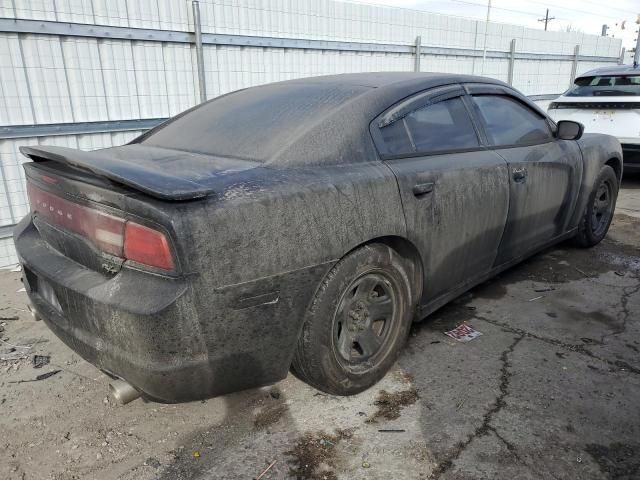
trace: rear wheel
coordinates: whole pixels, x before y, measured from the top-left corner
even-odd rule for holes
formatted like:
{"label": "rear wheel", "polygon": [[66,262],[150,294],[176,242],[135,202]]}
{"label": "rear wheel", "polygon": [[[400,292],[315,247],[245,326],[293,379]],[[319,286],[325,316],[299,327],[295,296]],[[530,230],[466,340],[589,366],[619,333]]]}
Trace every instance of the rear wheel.
{"label": "rear wheel", "polygon": [[413,313],[407,261],[391,248],[382,244],[370,244],[354,251],[337,263],[324,280],[314,299],[311,309],[307,314],[292,365],[294,374],[318,389],[337,395],[349,395],[361,392],[381,379],[395,361],[407,337]]}
{"label": "rear wheel", "polygon": [[590,247],[599,243],[606,235],[613,217],[618,191],[618,180],[613,169],[609,166],[605,164],[602,168],[595,182],[582,218],[580,222],[576,240],[579,246],[586,247]]}

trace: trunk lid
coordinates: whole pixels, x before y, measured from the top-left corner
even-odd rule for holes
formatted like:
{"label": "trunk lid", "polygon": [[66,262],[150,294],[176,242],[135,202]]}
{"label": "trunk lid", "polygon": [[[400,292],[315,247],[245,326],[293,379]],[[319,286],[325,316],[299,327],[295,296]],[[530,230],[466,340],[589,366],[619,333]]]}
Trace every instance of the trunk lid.
{"label": "trunk lid", "polygon": [[229,174],[258,167],[261,163],[253,161],[207,155],[135,144],[87,152],[63,147],[45,146],[26,146],[19,148],[22,153],[36,162],[51,161],[72,166],[134,189],[156,198],[171,201],[189,200],[205,197],[213,193],[216,182],[222,177]]}

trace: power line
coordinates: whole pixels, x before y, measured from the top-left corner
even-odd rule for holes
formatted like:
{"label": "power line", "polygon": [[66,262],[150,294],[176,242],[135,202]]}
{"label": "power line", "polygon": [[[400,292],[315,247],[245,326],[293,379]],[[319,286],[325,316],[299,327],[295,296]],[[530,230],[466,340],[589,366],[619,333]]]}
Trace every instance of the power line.
{"label": "power line", "polygon": [[[569,12],[574,12],[589,16],[614,20],[619,20],[619,17],[605,15],[597,12],[565,7],[561,7],[556,5],[552,5],[553,9],[563,10]],[[447,13],[439,11],[430,10],[427,8],[415,8],[399,7],[390,5],[386,5],[387,7],[394,8],[445,15],[449,15],[464,18],[478,18],[472,15],[457,15],[454,13]],[[531,11],[523,10],[492,5],[491,9],[523,15],[539,19],[539,13]],[[444,0],[447,2],[458,4],[473,6],[484,10],[488,3],[480,3],[464,0]],[[571,22],[573,19],[561,16],[555,16],[553,19],[561,20]],[[549,7],[549,3],[541,2],[533,0],[527,0],[532,3]],[[367,3],[366,0],[354,0],[357,3]],[[619,10],[631,14],[630,11],[618,9]],[[445,2],[437,2],[441,5]],[[637,14],[633,13],[634,17]]]}
{"label": "power line", "polygon": [[[589,10],[579,9],[568,7],[564,7],[559,5],[551,4],[548,2],[544,2],[532,0],[528,0],[528,3],[531,3],[548,7],[550,6],[557,10],[561,10],[571,12],[575,12],[585,14],[585,15],[596,16],[600,18],[604,17],[613,19],[617,19],[618,17],[605,14],[600,12],[596,12]],[[624,10],[628,14],[635,16],[637,13],[632,12]],[[608,11],[613,9],[610,9],[607,7]],[[454,0],[448,0],[451,1],[456,1]],[[493,8],[498,8],[497,6]]]}
{"label": "power line", "polygon": [[[621,9],[613,7],[609,7],[607,4],[606,9],[609,10],[616,10],[634,16],[638,14],[638,12],[631,11],[629,10]],[[580,0],[584,3],[590,4],[596,6],[602,9],[602,5],[598,3],[592,1],[584,0]]]}

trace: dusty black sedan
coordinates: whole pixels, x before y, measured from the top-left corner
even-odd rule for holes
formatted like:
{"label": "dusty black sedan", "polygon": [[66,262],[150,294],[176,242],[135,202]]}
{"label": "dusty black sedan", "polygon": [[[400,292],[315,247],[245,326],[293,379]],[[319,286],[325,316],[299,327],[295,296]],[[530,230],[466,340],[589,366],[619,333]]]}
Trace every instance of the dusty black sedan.
{"label": "dusty black sedan", "polygon": [[608,231],[622,173],[622,151],[617,139],[599,134],[583,135],[580,123],[554,121],[509,85],[486,78],[445,74],[375,73],[312,78],[265,85],[224,95],[169,120],[126,145],[90,152],[43,146],[21,148],[34,162],[25,164],[31,212],[16,228],[15,239],[29,296],[37,314],[71,348],[114,378],[114,390],[124,402],[140,395],[163,402],[187,401],[277,382],[291,371],[313,386],[333,394],[350,395],[370,387],[386,373],[398,356],[412,321],[421,319],[468,289],[553,243],[572,238],[585,248],[599,243]]}

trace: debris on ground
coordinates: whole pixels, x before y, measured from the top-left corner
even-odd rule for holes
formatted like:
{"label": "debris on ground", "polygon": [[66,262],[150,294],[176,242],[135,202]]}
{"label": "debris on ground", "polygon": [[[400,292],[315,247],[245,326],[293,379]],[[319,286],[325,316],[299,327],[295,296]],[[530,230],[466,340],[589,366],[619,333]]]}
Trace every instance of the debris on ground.
{"label": "debris on ground", "polygon": [[266,468],[266,469],[262,471],[262,472],[258,477],[257,475],[256,480],[260,480],[275,464],[278,461],[276,460],[275,460],[269,464]]}
{"label": "debris on ground", "polygon": [[584,277],[589,278],[592,276],[586,273],[582,270],[576,267],[573,267],[573,269],[584,276]]}
{"label": "debris on ground", "polygon": [[44,380],[49,378],[61,372],[63,370],[55,370],[42,374],[38,375],[35,380],[36,381]]}
{"label": "debris on ground", "polygon": [[400,417],[400,411],[405,407],[413,404],[418,400],[419,396],[415,387],[409,389],[391,393],[384,390],[380,391],[378,397],[374,403],[378,408],[374,415],[365,422],[370,423],[375,423],[380,418],[384,418],[390,420],[396,419]]}
{"label": "debris on ground", "polygon": [[540,299],[544,297],[545,296],[540,295],[540,296],[535,297],[528,300],[530,302],[532,302]]}
{"label": "debris on ground", "polygon": [[19,316],[0,316],[0,321],[8,321],[19,320]]}
{"label": "debris on ground", "polygon": [[281,395],[279,390],[276,388],[274,388],[269,391],[270,396],[275,399],[279,399]]}
{"label": "debris on ground", "polygon": [[378,432],[385,433],[401,433],[407,431],[404,429],[379,429]]}
{"label": "debris on ground", "polygon": [[336,430],[335,435],[330,435],[324,432],[314,433],[307,433],[300,438],[292,450],[285,453],[293,459],[289,460],[291,475],[298,479],[305,480],[337,480],[337,476],[333,469],[335,465],[336,446],[342,441],[352,437],[352,430]]}
{"label": "debris on ground", "polygon": [[11,381],[8,383],[27,383],[39,381],[47,379],[61,372],[63,370],[52,370],[54,371],[47,372],[43,374],[38,375],[35,379],[25,380]]}
{"label": "debris on ground", "polygon": [[258,413],[254,419],[254,425],[257,430],[262,430],[278,422],[282,416],[287,410],[287,405],[283,403],[277,403],[279,404],[268,405],[262,408]]}
{"label": "debris on ground", "polygon": [[449,331],[444,332],[444,334],[460,342],[467,342],[472,340],[482,335],[482,333],[476,330],[469,324],[464,323]]}
{"label": "debris on ground", "polygon": [[34,346],[30,344],[24,345],[13,344],[4,339],[0,338],[0,342],[2,342],[0,345],[0,361],[13,361],[25,359],[29,356],[29,350]]}
{"label": "debris on ground", "polygon": [[34,355],[32,360],[33,368],[37,369],[47,365],[51,362],[50,361],[51,357],[47,355]]}
{"label": "debris on ground", "polygon": [[535,287],[534,292],[539,293],[553,291],[555,290],[555,287],[551,286],[547,286],[545,287],[536,288]]}

